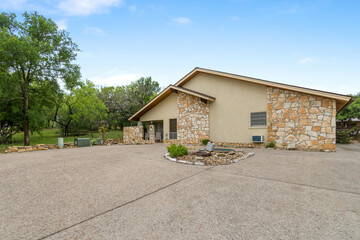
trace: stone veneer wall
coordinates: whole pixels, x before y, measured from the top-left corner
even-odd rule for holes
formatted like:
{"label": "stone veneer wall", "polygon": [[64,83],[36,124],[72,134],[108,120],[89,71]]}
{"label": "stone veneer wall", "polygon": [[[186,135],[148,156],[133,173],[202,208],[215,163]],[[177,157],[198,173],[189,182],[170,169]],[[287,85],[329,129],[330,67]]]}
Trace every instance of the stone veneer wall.
{"label": "stone veneer wall", "polygon": [[123,142],[126,144],[138,144],[155,143],[155,129],[154,125],[149,125],[149,140],[144,140],[144,136],[143,138],[144,131],[143,126],[136,126],[124,127],[123,132]]}
{"label": "stone veneer wall", "polygon": [[334,100],[281,89],[270,87],[267,88],[267,96],[268,104],[267,108],[268,128],[268,141],[276,141],[276,147],[292,149],[293,148],[311,150],[326,150],[335,151],[336,131],[336,124],[335,120],[336,114],[336,101]]}
{"label": "stone veneer wall", "polygon": [[153,125],[149,125],[149,143],[155,143],[155,126]]}
{"label": "stone veneer wall", "polygon": [[202,139],[209,139],[210,135],[209,117],[210,107],[208,101],[204,102],[198,97],[193,96],[185,93],[179,92],[177,99],[177,138],[181,144],[199,144]]}

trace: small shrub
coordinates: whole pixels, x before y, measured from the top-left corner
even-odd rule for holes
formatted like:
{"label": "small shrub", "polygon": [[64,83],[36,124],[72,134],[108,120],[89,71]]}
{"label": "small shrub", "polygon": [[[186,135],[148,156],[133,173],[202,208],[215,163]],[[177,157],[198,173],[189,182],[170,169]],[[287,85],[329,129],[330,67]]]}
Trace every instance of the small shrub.
{"label": "small shrub", "polygon": [[107,130],[105,127],[106,126],[101,126],[98,131],[100,132],[102,139],[103,142],[105,142],[105,134]]}
{"label": "small shrub", "polygon": [[338,143],[345,144],[349,143],[349,141],[351,137],[351,131],[338,131],[336,134],[336,142]]}
{"label": "small shrub", "polygon": [[174,157],[186,155],[188,154],[188,150],[187,147],[184,146],[180,144],[178,145],[173,144],[169,146],[168,145],[167,149],[170,155],[170,157]]}
{"label": "small shrub", "polygon": [[208,143],[209,141],[210,143],[210,139],[203,139],[202,142],[203,145],[207,145]]}
{"label": "small shrub", "polygon": [[272,142],[268,142],[266,145],[266,148],[274,148],[276,144],[275,143],[274,141],[270,141]]}
{"label": "small shrub", "polygon": [[93,140],[92,144],[95,145],[101,145],[102,143],[102,139],[100,138],[95,138],[97,139]]}

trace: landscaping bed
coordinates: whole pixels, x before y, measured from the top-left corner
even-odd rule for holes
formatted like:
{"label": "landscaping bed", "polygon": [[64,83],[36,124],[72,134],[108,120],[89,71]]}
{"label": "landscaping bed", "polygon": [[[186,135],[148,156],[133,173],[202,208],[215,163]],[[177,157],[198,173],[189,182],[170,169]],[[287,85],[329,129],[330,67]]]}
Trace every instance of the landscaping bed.
{"label": "landscaping bed", "polygon": [[240,160],[245,159],[254,155],[254,153],[247,153],[241,150],[237,150],[239,151],[226,151],[206,152],[210,156],[198,156],[200,155],[204,155],[206,154],[201,154],[201,152],[189,152],[187,155],[179,156],[175,158],[170,157],[168,153],[164,155],[167,159],[176,162],[195,165],[213,166],[220,165],[225,165],[237,162]]}
{"label": "landscaping bed", "polygon": [[[63,147],[58,147],[58,145],[56,144],[38,144],[31,146],[9,146],[7,150],[5,150],[5,153],[21,152],[25,152],[41,150],[57,149],[70,148],[77,148],[77,146],[75,146],[73,142],[63,143]],[[108,139],[103,143],[105,144],[97,144],[96,145],[103,146],[109,146],[118,144],[122,144],[122,139],[118,138],[114,139]],[[95,144],[91,144],[91,146],[95,146],[95,145]]]}

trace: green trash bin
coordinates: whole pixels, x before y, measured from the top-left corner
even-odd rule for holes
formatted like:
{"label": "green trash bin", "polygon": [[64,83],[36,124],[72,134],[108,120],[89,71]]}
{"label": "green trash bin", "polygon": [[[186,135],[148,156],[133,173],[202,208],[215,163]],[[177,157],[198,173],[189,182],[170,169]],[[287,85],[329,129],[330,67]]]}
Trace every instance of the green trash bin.
{"label": "green trash bin", "polygon": [[74,145],[80,147],[86,147],[90,146],[90,138],[76,138],[74,141]]}

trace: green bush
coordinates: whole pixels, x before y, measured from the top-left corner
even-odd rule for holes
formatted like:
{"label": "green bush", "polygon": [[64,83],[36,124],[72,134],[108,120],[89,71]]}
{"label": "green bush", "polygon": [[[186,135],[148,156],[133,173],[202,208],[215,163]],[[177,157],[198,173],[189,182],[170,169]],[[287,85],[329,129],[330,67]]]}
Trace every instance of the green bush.
{"label": "green bush", "polygon": [[103,138],[98,137],[100,138],[95,138],[97,139],[93,140],[92,144],[95,145],[101,145],[102,139]]}
{"label": "green bush", "polygon": [[336,142],[338,143],[345,144],[349,143],[349,141],[351,137],[351,131],[338,131],[336,134]]}
{"label": "green bush", "polygon": [[170,157],[174,157],[186,155],[188,154],[188,150],[187,147],[184,146],[180,144],[178,145],[173,144],[169,146],[168,145],[167,149],[170,155]]}
{"label": "green bush", "polygon": [[268,142],[266,145],[266,148],[274,148],[276,144],[275,143],[274,141],[270,141],[272,142]]}
{"label": "green bush", "polygon": [[210,143],[210,139],[203,139],[202,142],[203,145],[207,145],[208,143],[209,141]]}

